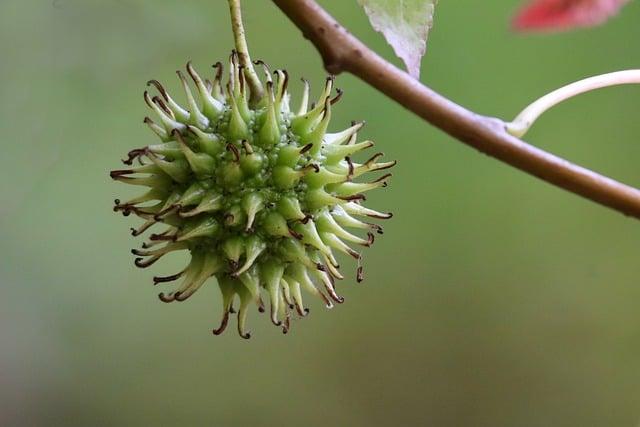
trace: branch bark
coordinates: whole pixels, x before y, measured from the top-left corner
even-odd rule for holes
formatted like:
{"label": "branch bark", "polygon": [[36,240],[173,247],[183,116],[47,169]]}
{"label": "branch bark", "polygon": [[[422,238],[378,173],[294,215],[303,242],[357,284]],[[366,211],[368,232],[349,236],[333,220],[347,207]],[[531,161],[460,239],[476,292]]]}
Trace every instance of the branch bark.
{"label": "branch bark", "polygon": [[313,0],[272,0],[277,5],[315,46],[322,57],[327,71],[333,74],[348,72],[358,77],[406,108],[460,141],[486,154],[559,187],[627,215],[640,219],[640,190],[621,183],[532,146],[508,133],[502,120],[480,115],[466,109],[435,92],[379,56],[351,34]]}

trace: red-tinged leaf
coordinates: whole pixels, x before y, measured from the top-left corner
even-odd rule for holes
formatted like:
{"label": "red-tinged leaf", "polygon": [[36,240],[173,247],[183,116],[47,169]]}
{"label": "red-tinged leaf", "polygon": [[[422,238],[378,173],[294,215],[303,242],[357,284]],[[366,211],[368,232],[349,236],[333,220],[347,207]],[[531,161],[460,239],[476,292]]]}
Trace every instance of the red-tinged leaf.
{"label": "red-tinged leaf", "polygon": [[516,16],[513,22],[513,28],[519,31],[559,31],[582,27],[589,27],[601,24],[618,12],[629,0],[531,0]]}

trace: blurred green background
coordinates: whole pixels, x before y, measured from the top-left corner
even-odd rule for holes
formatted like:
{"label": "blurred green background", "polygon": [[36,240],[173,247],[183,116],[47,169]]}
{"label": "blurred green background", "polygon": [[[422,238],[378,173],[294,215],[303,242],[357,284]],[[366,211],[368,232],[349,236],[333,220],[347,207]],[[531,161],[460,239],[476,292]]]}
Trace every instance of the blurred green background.
{"label": "blurred green background", "polygon": [[[228,56],[232,42],[224,0],[1,0],[0,5],[0,127],[2,131],[0,200],[0,425],[7,426],[299,426],[374,426],[403,425],[474,426],[637,426],[640,421],[640,294],[639,273],[640,223],[548,185],[459,144],[349,75],[339,76],[338,85],[347,93],[334,112],[335,129],[360,118],[369,123],[362,134],[399,162],[391,187],[370,196],[370,206],[397,214],[385,224],[386,233],[366,255],[367,281],[356,286],[351,273],[341,289],[347,301],[329,313],[312,300],[312,316],[295,324],[287,337],[256,313],[250,314],[251,341],[240,340],[233,328],[220,338],[210,335],[221,311],[217,286],[206,286],[188,304],[164,305],[157,300],[150,276],[174,270],[183,260],[171,257],[152,272],[135,269],[128,250],[140,244],[128,235],[133,220],[112,213],[112,199],[132,192],[107,178],[127,150],[156,140],[141,123],[147,112],[141,97],[147,80],[156,77],[176,92],[175,71],[191,58],[200,69]],[[421,80],[467,107],[506,119],[547,90],[588,75],[639,66],[640,4],[632,2],[620,16],[602,28],[551,36],[519,36],[508,31],[508,20],[519,4],[516,0],[440,1]],[[530,142],[631,184],[640,185],[639,87],[608,88],[571,101],[545,115],[528,136]],[[245,18],[253,56],[321,85],[325,73],[314,49],[269,1],[245,0]],[[373,48],[398,63],[381,36],[373,31],[355,0],[327,0],[319,2]]]}

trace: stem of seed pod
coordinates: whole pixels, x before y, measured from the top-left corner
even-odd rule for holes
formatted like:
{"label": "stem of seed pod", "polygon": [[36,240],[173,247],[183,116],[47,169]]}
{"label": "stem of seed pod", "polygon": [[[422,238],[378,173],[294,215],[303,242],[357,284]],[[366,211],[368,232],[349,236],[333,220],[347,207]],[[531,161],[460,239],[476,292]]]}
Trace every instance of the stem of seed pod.
{"label": "stem of seed pod", "polygon": [[240,0],[228,0],[236,49],[239,57],[240,63],[244,68],[244,72],[250,88],[250,101],[255,104],[261,100],[264,91],[260,80],[253,66],[249,53],[245,36],[245,32],[242,20],[242,16]]}
{"label": "stem of seed pod", "polygon": [[627,84],[640,84],[640,69],[615,72],[588,78],[578,81],[556,90],[544,96],[531,104],[527,107],[511,122],[506,124],[506,130],[512,135],[519,137],[524,136],[537,119],[546,111],[556,105],[566,100],[581,94],[598,89],[611,86]]}

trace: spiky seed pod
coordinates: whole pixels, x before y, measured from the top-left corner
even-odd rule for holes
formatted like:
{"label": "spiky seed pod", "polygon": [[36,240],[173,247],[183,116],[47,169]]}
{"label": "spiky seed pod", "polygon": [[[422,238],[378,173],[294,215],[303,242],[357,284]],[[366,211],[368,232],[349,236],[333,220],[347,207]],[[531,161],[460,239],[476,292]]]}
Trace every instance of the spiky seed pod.
{"label": "spiky seed pod", "polygon": [[[365,173],[391,168],[396,162],[381,162],[379,152],[363,163],[352,162],[353,155],[372,146],[370,141],[356,143],[356,134],[364,124],[356,122],[341,132],[327,133],[333,104],[342,96],[340,91],[333,97],[334,78],[328,78],[318,101],[309,107],[309,85],[305,80],[301,106],[294,111],[289,107],[288,74],[280,69],[272,75],[263,64],[265,71],[265,95],[255,106],[249,103],[248,88],[237,55],[232,53],[228,82],[223,86],[221,63],[215,65],[217,72],[212,81],[201,78],[191,64],[187,64],[187,73],[195,87],[195,95],[184,73],[177,71],[186,95],[187,107],[180,106],[157,80],[148,82],[159,92],[155,96],[145,91],[144,100],[157,117],[156,122],[148,117],[143,121],[162,141],[130,152],[123,163],[134,167],[110,172],[114,180],[149,188],[147,192],[124,203],[116,199],[114,210],[142,218],[143,223],[131,233],[137,236],[158,225],[165,226],[161,231],[151,234],[140,250],[134,249],[136,267],[147,268],[172,251],[190,251],[191,259],[185,269],[171,276],[154,278],[154,284],[182,280],[175,290],[158,294],[163,302],[183,301],[189,298],[211,277],[215,277],[222,294],[223,315],[221,325],[212,331],[216,334],[223,332],[234,309],[234,299],[239,298],[238,331],[243,338],[250,338],[246,328],[247,307],[253,302],[264,312],[262,294],[266,293],[270,306],[272,322],[287,333],[292,309],[301,317],[309,313],[302,300],[301,288],[319,297],[328,308],[344,301],[335,290],[336,280],[343,279],[335,253],[343,253],[357,259],[357,281],[363,280],[361,254],[351,245],[370,246],[374,240],[374,232],[382,233],[381,226],[365,221],[363,217],[386,219],[392,215],[367,208],[361,204],[367,191],[387,185],[390,173],[366,182],[356,179]],[[364,230],[365,238],[351,232],[348,228]]]}

